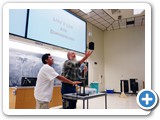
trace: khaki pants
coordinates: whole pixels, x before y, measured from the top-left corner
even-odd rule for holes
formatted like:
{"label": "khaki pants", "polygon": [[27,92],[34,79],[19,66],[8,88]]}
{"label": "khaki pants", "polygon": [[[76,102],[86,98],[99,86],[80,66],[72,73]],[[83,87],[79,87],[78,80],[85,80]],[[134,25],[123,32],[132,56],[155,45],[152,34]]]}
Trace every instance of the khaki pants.
{"label": "khaki pants", "polygon": [[49,102],[47,102],[36,100],[36,109],[49,109]]}

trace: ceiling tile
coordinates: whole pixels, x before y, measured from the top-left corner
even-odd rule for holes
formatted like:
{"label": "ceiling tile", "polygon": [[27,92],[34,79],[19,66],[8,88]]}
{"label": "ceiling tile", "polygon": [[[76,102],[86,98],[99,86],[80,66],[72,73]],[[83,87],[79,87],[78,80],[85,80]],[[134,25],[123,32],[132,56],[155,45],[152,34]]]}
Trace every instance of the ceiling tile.
{"label": "ceiling tile", "polygon": [[75,13],[79,12],[81,10],[77,9],[71,9],[69,10]]}
{"label": "ceiling tile", "polygon": [[100,26],[102,24],[98,23],[96,25]]}
{"label": "ceiling tile", "polygon": [[103,12],[103,10],[101,9],[93,9],[94,12],[98,14]]}
{"label": "ceiling tile", "polygon": [[76,13],[77,15],[82,16],[86,15],[86,14],[80,11]]}
{"label": "ceiling tile", "polygon": [[135,17],[135,20],[140,20],[145,19],[141,16],[139,17]]}
{"label": "ceiling tile", "polygon": [[113,28],[114,30],[119,29],[119,26],[113,26]]}
{"label": "ceiling tile", "polygon": [[87,15],[83,15],[85,16],[82,16],[82,18],[87,19],[91,17]]}
{"label": "ceiling tile", "polygon": [[127,21],[134,21],[134,18],[127,18]]}
{"label": "ceiling tile", "polygon": [[143,20],[142,23],[142,25],[145,25],[145,20]]}
{"label": "ceiling tile", "polygon": [[141,26],[142,24],[142,22],[138,23],[135,23],[135,26]]}
{"label": "ceiling tile", "polygon": [[124,24],[119,24],[120,28],[125,27],[126,27],[126,23],[122,23]]}
{"label": "ceiling tile", "polygon": [[112,25],[110,25],[107,29],[108,31],[113,30]]}
{"label": "ceiling tile", "polygon": [[90,23],[95,24],[99,23],[95,20],[94,20]]}
{"label": "ceiling tile", "polygon": [[107,27],[110,25],[108,22],[105,21],[101,23],[103,24],[103,25]]}
{"label": "ceiling tile", "polygon": [[120,25],[120,28],[126,28],[126,25]]}
{"label": "ceiling tile", "polygon": [[100,17],[104,17],[108,15],[104,12],[102,12],[98,14]]}
{"label": "ceiling tile", "polygon": [[127,27],[134,27],[134,24],[130,24],[132,25],[127,25]]}
{"label": "ceiling tile", "polygon": [[101,18],[96,20],[101,23],[104,22],[105,22],[105,20]]}
{"label": "ceiling tile", "polygon": [[92,18],[96,19],[100,19],[101,18],[97,15],[93,16]]}
{"label": "ceiling tile", "polygon": [[119,22],[118,21],[114,21],[113,24],[118,24]]}
{"label": "ceiling tile", "polygon": [[101,28],[101,30],[105,31],[107,29],[105,28]]}
{"label": "ceiling tile", "polygon": [[108,19],[107,22],[109,22],[111,24],[115,21],[112,19]]}
{"label": "ceiling tile", "polygon": [[[103,30],[109,30],[122,29],[130,27],[140,26],[145,25],[145,12],[140,16],[133,16],[133,10],[131,9],[120,9],[121,12],[117,14],[113,14],[112,15],[111,10],[107,9],[93,9],[91,10],[93,11],[88,14],[83,13],[81,10],[77,9],[68,9],[68,11],[74,14],[75,14],[86,21],[94,25],[100,29]],[[123,16],[122,17],[118,19],[117,20],[118,16],[119,15]]]}
{"label": "ceiling tile", "polygon": [[107,15],[103,17],[105,20],[111,19],[112,18],[108,15]]}
{"label": "ceiling tile", "polygon": [[135,23],[142,23],[142,20],[135,20]]}
{"label": "ceiling tile", "polygon": [[88,15],[92,17],[93,16],[98,15],[96,13],[92,11],[92,13],[91,11]]}
{"label": "ceiling tile", "polygon": [[89,18],[86,20],[90,22],[94,21],[94,19],[90,17],[91,18]]}

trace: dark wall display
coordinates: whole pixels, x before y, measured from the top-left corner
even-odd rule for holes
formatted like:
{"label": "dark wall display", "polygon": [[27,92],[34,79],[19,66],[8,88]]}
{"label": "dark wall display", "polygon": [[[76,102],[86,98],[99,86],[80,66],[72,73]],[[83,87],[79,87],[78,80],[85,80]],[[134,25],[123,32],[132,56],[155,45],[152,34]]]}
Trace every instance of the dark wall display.
{"label": "dark wall display", "polygon": [[[21,86],[21,83],[22,77],[32,77],[36,78],[39,71],[43,64],[41,60],[41,58],[43,54],[36,53],[23,51],[21,50],[14,49],[10,49],[9,52],[9,85],[10,87],[17,86]],[[57,57],[53,55],[52,57],[54,58],[54,65],[52,66],[60,75],[61,73],[62,68],[64,61],[67,59]],[[61,82],[59,80],[55,80],[55,85],[61,85]]]}

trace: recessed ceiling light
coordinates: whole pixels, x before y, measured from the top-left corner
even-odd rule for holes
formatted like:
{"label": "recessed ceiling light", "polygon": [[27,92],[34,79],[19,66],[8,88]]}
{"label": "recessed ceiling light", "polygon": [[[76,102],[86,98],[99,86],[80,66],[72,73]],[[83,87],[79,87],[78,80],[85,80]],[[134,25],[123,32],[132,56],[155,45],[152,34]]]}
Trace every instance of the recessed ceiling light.
{"label": "recessed ceiling light", "polygon": [[140,14],[145,10],[143,9],[134,9],[133,12],[134,15]]}
{"label": "recessed ceiling light", "polygon": [[87,14],[88,13],[92,11],[91,9],[79,9],[82,11]]}

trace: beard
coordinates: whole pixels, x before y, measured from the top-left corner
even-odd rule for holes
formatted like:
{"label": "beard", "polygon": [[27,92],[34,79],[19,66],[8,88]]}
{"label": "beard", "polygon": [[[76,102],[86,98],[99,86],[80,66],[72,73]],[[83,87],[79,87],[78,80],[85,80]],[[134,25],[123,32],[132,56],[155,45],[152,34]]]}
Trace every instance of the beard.
{"label": "beard", "polygon": [[77,61],[76,57],[74,57],[73,60],[76,61]]}
{"label": "beard", "polygon": [[76,56],[74,56],[69,60],[76,61],[77,61]]}

